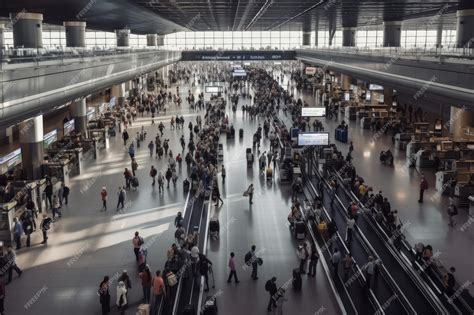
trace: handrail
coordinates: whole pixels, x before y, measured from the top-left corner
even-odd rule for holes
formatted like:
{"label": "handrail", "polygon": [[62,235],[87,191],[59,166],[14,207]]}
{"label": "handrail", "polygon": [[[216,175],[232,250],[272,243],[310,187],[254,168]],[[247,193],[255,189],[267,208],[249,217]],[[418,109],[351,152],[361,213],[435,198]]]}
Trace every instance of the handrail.
{"label": "handrail", "polygon": [[[374,307],[376,308],[376,312],[381,315],[385,313],[380,303],[376,297],[372,289],[369,289],[370,294],[368,295],[372,298],[372,303],[375,303]],[[357,269],[357,274],[361,275],[356,278],[360,280],[361,278],[364,283],[366,282],[366,278],[362,270],[357,263],[357,262],[354,257],[353,259],[353,263],[355,267],[353,268]],[[346,252],[350,252],[338,231],[336,233],[343,247]],[[324,206],[325,205],[321,205],[326,217],[330,219],[332,221],[331,217]],[[308,182],[312,189],[315,194],[319,197],[319,195],[313,184],[309,180]]]}
{"label": "handrail", "polygon": [[[422,280],[412,268],[403,261],[400,258],[396,251],[393,250],[393,244],[390,246],[384,239],[383,243],[389,251],[394,259],[399,263],[402,268],[407,274],[414,282],[417,287],[418,287],[425,297],[430,299],[436,306],[440,310],[448,314],[448,312],[442,303],[439,299],[434,293]],[[367,209],[366,205],[359,200],[351,190],[348,191],[346,187],[342,185],[342,189],[348,194],[353,201],[355,200],[361,207],[364,211],[364,213],[370,215],[370,209]],[[379,230],[375,228],[371,220],[367,220],[367,222],[378,236],[381,237]],[[333,170],[337,179],[337,180],[343,183],[342,178],[338,172],[334,172],[334,168]],[[385,233],[382,229],[382,233],[389,239],[390,239]],[[396,283],[394,282],[399,291],[400,289]],[[394,279],[389,275],[392,280]],[[405,295],[402,296],[406,299]]]}

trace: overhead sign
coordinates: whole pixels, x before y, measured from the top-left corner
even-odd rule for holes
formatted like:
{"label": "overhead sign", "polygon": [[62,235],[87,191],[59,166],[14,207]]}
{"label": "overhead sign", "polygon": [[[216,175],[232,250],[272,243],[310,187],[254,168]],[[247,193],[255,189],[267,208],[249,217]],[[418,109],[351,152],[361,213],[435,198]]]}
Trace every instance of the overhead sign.
{"label": "overhead sign", "polygon": [[374,84],[370,84],[369,86],[369,90],[374,91],[379,91],[384,90],[383,86],[378,85]]}
{"label": "overhead sign", "polygon": [[326,113],[326,108],[324,107],[302,107],[301,112],[301,116],[304,117],[324,117]]}
{"label": "overhead sign", "polygon": [[18,149],[0,158],[0,174],[5,174],[10,168],[15,166],[21,163],[22,159],[21,148]]}
{"label": "overhead sign", "polygon": [[314,75],[316,72],[316,68],[314,67],[306,67],[305,70],[305,74],[308,75]]}
{"label": "overhead sign", "polygon": [[322,146],[329,145],[329,133],[327,133],[321,132],[323,133],[315,132],[311,132],[307,133],[299,133],[298,136],[298,145],[301,146]]}
{"label": "overhead sign", "polygon": [[219,93],[220,91],[220,87],[218,86],[206,86],[205,88],[205,92],[208,93]]}
{"label": "overhead sign", "polygon": [[219,50],[213,51],[182,51],[182,61],[211,61],[216,60],[239,61],[266,60],[295,60],[296,52],[294,51],[271,50],[267,51],[264,50],[260,51],[247,51],[225,50],[227,51]]}
{"label": "overhead sign", "polygon": [[[89,108],[87,112],[87,120],[88,122],[93,119],[94,119],[95,115],[95,108]],[[106,103],[102,104],[105,105],[105,104]]]}

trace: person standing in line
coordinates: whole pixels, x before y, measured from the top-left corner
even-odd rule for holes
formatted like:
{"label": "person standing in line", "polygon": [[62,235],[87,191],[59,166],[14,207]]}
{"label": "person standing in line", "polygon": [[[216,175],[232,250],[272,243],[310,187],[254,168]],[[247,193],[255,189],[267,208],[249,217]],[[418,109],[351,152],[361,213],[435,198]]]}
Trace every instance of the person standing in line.
{"label": "person standing in line", "polygon": [[105,186],[103,186],[100,193],[103,206],[102,205],[102,210],[106,212],[107,210],[107,200],[108,194]]}
{"label": "person standing in line", "polygon": [[8,270],[8,280],[7,284],[11,283],[14,269],[20,278],[23,272],[17,265],[16,262],[16,255],[11,245],[10,244],[7,248],[7,252],[5,258],[7,262],[8,265],[9,263]]}
{"label": "person standing in line", "polygon": [[121,205],[122,210],[124,207],[125,193],[125,189],[123,187],[119,187],[118,197],[117,212],[119,211],[119,206]]}
{"label": "person standing in line", "polygon": [[418,202],[421,203],[423,203],[423,198],[425,190],[427,190],[429,185],[428,186],[428,182],[424,176],[425,175],[421,175],[420,188],[419,194],[419,198]]}
{"label": "person standing in line", "polygon": [[313,277],[315,277],[316,273],[316,269],[319,257],[318,253],[317,252],[315,244],[312,244],[311,249],[310,260],[309,267],[308,276]]}
{"label": "person standing in line", "polygon": [[353,262],[352,254],[349,251],[348,254],[344,257],[343,262],[343,271],[344,269],[343,281],[346,282],[351,268],[352,268]]}
{"label": "person standing in line", "polygon": [[23,233],[23,228],[21,222],[19,222],[18,218],[15,217],[13,220],[13,225],[12,227],[14,239],[16,246],[16,250],[22,249],[21,248],[21,236]]}
{"label": "person standing in line", "polygon": [[265,283],[265,289],[268,293],[269,291],[270,298],[268,304],[267,309],[269,312],[272,311],[272,306],[275,308],[277,308],[275,297],[278,290],[276,284],[276,277],[273,277]]}
{"label": "person standing in line", "polygon": [[355,220],[353,216],[351,215],[349,215],[349,216],[346,223],[347,229],[347,241],[349,244],[352,240],[353,230],[355,224]]}
{"label": "person standing in line", "polygon": [[369,289],[370,289],[371,285],[371,279],[374,274],[375,265],[374,258],[371,256],[369,256],[369,260],[366,266],[366,288]]}
{"label": "person standing in line", "polygon": [[232,252],[231,251],[230,256],[228,263],[228,267],[230,268],[230,273],[228,278],[227,283],[231,283],[232,276],[234,277],[235,283],[239,283],[239,281],[237,277],[234,258],[235,256],[234,252]]}
{"label": "person standing in line", "polygon": [[109,276],[104,276],[104,278],[100,284],[99,287],[98,294],[100,298],[100,302],[102,309],[102,315],[105,315],[110,313],[110,301],[109,280]]}
{"label": "person standing in line", "polygon": [[250,184],[248,188],[247,187],[247,191],[249,198],[249,203],[250,205],[253,204],[253,200],[254,188],[253,184]]}
{"label": "person standing in line", "polygon": [[139,232],[137,231],[136,230],[134,238],[132,240],[133,247],[137,263],[139,259],[139,253],[141,246],[144,242],[143,238],[139,236]]}
{"label": "person standing in line", "polygon": [[44,215],[43,213],[43,218],[41,224],[40,223],[40,228],[42,232],[43,238],[42,244],[46,244],[48,239],[48,234],[47,236],[48,231],[50,228],[52,223],[52,219],[48,217],[46,213]]}
{"label": "person standing in line", "polygon": [[300,262],[299,269],[301,274],[306,274],[305,268],[307,261],[307,260],[309,257],[309,253],[307,248],[307,244],[306,242],[302,245],[298,246],[297,255],[300,260]]}
{"label": "person standing in line", "polygon": [[151,314],[157,314],[163,297],[166,297],[166,289],[164,283],[164,281],[161,275],[161,271],[157,269],[156,274],[156,275],[153,279],[152,283],[154,296],[154,301],[152,309]]}
{"label": "person standing in line", "polygon": [[153,180],[152,185],[153,187],[155,184],[155,180],[157,173],[157,172],[156,168],[152,165],[150,171],[150,178],[151,176]]}
{"label": "person standing in line", "polygon": [[150,270],[148,265],[146,265],[143,271],[139,273],[139,278],[140,276],[143,292],[143,303],[146,304],[150,304],[150,300],[151,284],[152,278]]}
{"label": "person standing in line", "polygon": [[341,260],[341,254],[338,249],[339,248],[335,248],[333,255],[331,257],[331,262],[333,266],[334,270],[334,275],[336,276],[338,273],[338,266]]}

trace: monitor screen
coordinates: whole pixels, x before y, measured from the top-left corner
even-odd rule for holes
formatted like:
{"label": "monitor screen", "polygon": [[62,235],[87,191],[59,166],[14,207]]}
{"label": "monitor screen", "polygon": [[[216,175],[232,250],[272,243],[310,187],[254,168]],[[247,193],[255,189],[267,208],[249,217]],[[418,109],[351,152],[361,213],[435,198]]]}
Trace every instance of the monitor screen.
{"label": "monitor screen", "polygon": [[75,123],[74,119],[71,119],[71,120],[65,123],[64,126],[64,136],[65,136],[69,135],[73,130],[74,132],[75,127]]}
{"label": "monitor screen", "polygon": [[329,145],[329,133],[308,132],[310,133],[299,133],[298,136],[298,145],[301,146],[322,146]]}
{"label": "monitor screen", "polygon": [[314,67],[306,67],[305,70],[305,74],[308,75],[314,75],[316,72],[316,68]]}
{"label": "monitor screen", "polygon": [[324,107],[303,107],[301,110],[301,116],[304,117],[324,117],[326,108]]}
{"label": "monitor screen", "polygon": [[218,86],[206,86],[205,88],[205,92],[208,93],[219,93],[220,89],[220,87]]}
{"label": "monitor screen", "polygon": [[347,101],[351,100],[350,99],[350,93],[349,92],[345,92],[344,96],[344,100]]}
{"label": "monitor screen", "polygon": [[377,91],[384,90],[383,86],[378,85],[374,84],[370,84],[369,86],[369,90],[373,91]]}

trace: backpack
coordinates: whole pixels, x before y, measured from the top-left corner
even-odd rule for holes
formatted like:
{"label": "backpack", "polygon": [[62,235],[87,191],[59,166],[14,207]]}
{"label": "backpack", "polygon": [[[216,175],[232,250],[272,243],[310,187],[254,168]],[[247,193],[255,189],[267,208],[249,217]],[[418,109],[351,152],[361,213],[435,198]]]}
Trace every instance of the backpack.
{"label": "backpack", "polygon": [[244,258],[245,260],[245,264],[249,265],[252,258],[252,254],[249,250],[249,253],[248,251]]}
{"label": "backpack", "polygon": [[271,287],[272,283],[271,280],[268,280],[265,285],[265,290],[268,292],[270,292]]}
{"label": "backpack", "polygon": [[170,271],[167,275],[168,284],[171,288],[172,287],[178,283],[176,275],[172,272]]}
{"label": "backpack", "polygon": [[157,171],[158,170],[154,169],[150,171],[150,175],[151,177],[155,177],[157,175]]}

